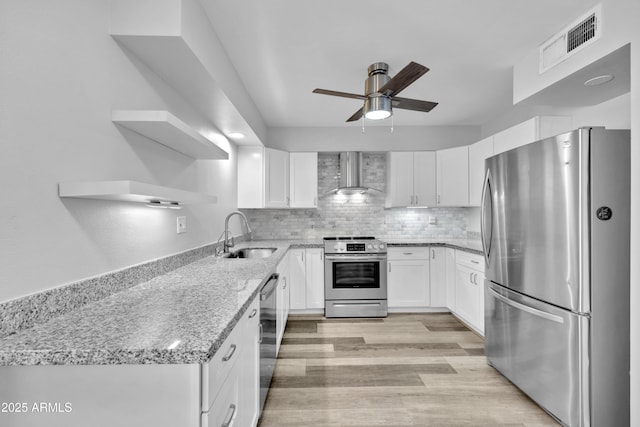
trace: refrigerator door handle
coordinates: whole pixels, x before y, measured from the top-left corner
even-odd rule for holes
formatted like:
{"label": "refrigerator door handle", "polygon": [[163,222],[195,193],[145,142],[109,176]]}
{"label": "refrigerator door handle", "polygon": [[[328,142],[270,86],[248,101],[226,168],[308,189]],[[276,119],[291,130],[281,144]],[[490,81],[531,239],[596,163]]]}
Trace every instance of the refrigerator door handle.
{"label": "refrigerator door handle", "polygon": [[500,294],[490,287],[488,287],[489,292],[497,299],[506,304],[518,309],[539,317],[558,323],[564,323],[564,319],[562,317],[540,310],[526,305],[512,300]]}
{"label": "refrigerator door handle", "polygon": [[[491,248],[493,217],[493,209],[491,185],[491,174],[488,168],[484,181],[481,200],[481,241],[486,264],[488,265]],[[487,220],[490,222],[487,228]]]}

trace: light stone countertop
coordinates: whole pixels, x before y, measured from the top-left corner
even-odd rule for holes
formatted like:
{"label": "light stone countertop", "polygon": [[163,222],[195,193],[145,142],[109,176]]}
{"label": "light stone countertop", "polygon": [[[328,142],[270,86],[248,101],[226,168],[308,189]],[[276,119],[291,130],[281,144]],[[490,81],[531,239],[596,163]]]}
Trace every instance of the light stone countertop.
{"label": "light stone countertop", "polygon": [[[250,305],[289,248],[322,247],[322,240],[306,241],[267,240],[241,243],[235,249],[246,247],[276,247],[274,254],[264,259],[227,259],[209,256],[136,286],[84,306],[49,321],[0,340],[0,366],[25,365],[187,364],[202,363],[209,361]],[[474,252],[479,248],[478,242],[465,240],[415,240],[387,241],[392,246],[414,246],[443,245]],[[173,350],[166,349],[176,341],[180,342]]]}

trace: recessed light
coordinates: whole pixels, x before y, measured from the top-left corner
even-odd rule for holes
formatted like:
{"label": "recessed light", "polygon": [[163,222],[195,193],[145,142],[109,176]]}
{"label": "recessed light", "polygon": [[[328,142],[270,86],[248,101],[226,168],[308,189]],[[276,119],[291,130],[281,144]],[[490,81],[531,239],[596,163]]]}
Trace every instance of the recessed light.
{"label": "recessed light", "polygon": [[228,134],[229,137],[235,139],[241,139],[245,137],[246,136],[242,133],[238,132],[233,132]]}
{"label": "recessed light", "polygon": [[586,86],[596,86],[604,84],[609,82],[613,80],[615,76],[611,75],[606,74],[608,75],[603,75],[595,77],[592,78],[585,81],[584,84]]}

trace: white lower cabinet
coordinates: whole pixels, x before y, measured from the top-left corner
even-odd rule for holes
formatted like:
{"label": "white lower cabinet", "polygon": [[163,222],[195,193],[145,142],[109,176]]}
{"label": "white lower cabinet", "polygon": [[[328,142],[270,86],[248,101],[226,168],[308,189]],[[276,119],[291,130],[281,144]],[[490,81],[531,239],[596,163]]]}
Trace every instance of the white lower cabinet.
{"label": "white lower cabinet", "polygon": [[294,310],[324,309],[324,257],[322,248],[308,248],[304,249],[290,249],[289,263],[290,308]]}
{"label": "white lower cabinet", "polygon": [[260,314],[259,297],[258,295],[245,315],[244,335],[243,339],[246,345],[243,351],[241,361],[242,361],[239,388],[240,403],[241,411],[238,425],[250,427],[256,426],[260,415],[260,388],[259,384],[260,368]]}
{"label": "white lower cabinet", "polygon": [[276,311],[276,354],[278,354],[285,329],[288,317],[290,305],[290,289],[288,277],[289,275],[289,259],[286,255],[278,265],[276,270],[279,275],[279,279],[276,291],[277,308]]}
{"label": "white lower cabinet", "polygon": [[453,312],[482,335],[484,332],[484,261],[481,255],[476,255],[461,251],[456,251],[455,306]]}
{"label": "white lower cabinet", "polygon": [[428,248],[415,247],[388,248],[387,275],[387,282],[388,302],[389,308],[404,307],[428,307],[430,303],[429,255]]}
{"label": "white lower cabinet", "polygon": [[202,365],[202,426],[224,426],[251,427],[257,424],[259,413],[259,298],[257,297],[214,356],[211,361]]}
{"label": "white lower cabinet", "polygon": [[452,248],[446,248],[445,256],[446,280],[446,305],[451,311],[455,312],[455,301],[456,263],[456,250]]}
{"label": "white lower cabinet", "polygon": [[430,305],[433,307],[447,307],[447,286],[446,253],[447,249],[443,247],[429,247],[430,265]]}

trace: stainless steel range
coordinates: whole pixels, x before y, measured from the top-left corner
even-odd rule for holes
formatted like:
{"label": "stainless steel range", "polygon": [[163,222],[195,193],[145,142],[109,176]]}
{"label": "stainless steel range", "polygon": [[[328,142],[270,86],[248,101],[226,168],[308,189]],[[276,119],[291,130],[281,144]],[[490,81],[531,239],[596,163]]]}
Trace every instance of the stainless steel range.
{"label": "stainless steel range", "polygon": [[325,317],[387,317],[387,274],[386,270],[387,252],[386,244],[372,237],[324,237],[325,266]]}

